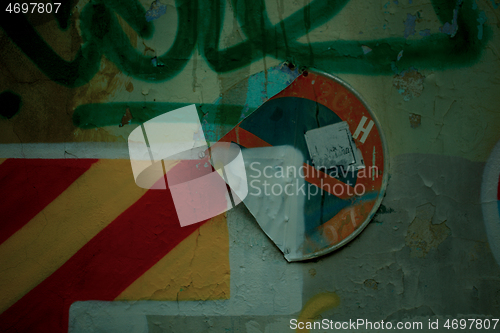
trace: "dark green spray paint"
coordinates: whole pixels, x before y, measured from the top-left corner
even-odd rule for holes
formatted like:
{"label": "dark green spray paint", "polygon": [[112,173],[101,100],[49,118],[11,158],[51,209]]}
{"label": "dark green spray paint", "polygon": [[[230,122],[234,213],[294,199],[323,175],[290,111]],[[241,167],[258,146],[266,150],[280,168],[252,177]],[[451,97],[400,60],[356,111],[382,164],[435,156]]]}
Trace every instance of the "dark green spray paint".
{"label": "dark green spray paint", "polygon": [[[128,109],[132,117],[131,124],[142,124],[148,120],[165,113],[185,106],[191,105],[192,103],[137,102],[121,102],[119,103],[91,104],[81,105],[76,108],[73,114],[73,122],[76,127],[86,129],[97,128],[107,126],[118,126],[127,109]],[[240,115],[244,107],[240,105],[212,104],[196,104],[199,116],[202,121],[212,125],[222,126],[226,126],[230,129],[240,122]],[[249,110],[250,113],[255,110]]]}
{"label": "dark green spray paint", "polygon": [[[178,23],[176,38],[170,49],[157,59],[166,66],[156,67],[151,64],[151,58],[144,56],[133,47],[117,20],[115,14],[119,15],[145,40],[153,35],[153,24],[145,20],[145,9],[135,0],[93,0],[81,10],[80,26],[84,43],[72,61],[66,61],[56,54],[22,15],[18,15],[14,21],[11,14],[0,10],[0,25],[10,37],[37,66],[51,79],[66,86],[74,87],[86,84],[99,70],[101,58],[104,55],[118,66],[127,75],[147,81],[159,82],[172,78],[182,70],[197,47],[213,69],[218,72],[227,72],[243,67],[268,55],[283,60],[289,60],[301,65],[314,67],[333,73],[349,72],[370,75],[392,73],[398,53],[404,49],[404,57],[396,64],[400,70],[411,66],[421,69],[440,69],[470,65],[477,61],[491,34],[486,28],[480,41],[477,37],[478,33],[477,20],[480,11],[472,9],[472,0],[464,0],[458,16],[458,32],[453,38],[440,32],[418,40],[408,40],[404,38],[389,38],[366,41],[348,41],[340,40],[304,44],[296,41],[315,28],[327,22],[337,15],[349,0],[315,0],[274,26],[269,19],[264,0],[231,0],[236,16],[247,39],[241,43],[223,50],[219,49],[220,36],[224,19],[224,1],[176,0]],[[431,0],[441,23],[451,22],[456,0]],[[60,28],[67,29],[72,1],[68,2],[56,18]],[[361,45],[369,46],[373,51],[367,54],[363,53]]]}

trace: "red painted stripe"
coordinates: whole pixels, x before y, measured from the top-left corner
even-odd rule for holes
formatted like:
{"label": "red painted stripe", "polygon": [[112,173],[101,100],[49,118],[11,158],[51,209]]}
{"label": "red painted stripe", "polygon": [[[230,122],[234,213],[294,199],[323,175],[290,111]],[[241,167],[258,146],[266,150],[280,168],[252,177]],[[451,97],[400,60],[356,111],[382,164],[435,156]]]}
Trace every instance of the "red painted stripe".
{"label": "red painted stripe", "polygon": [[245,147],[248,148],[269,147],[273,146],[272,145],[263,140],[259,137],[248,131],[238,126],[236,129],[236,133],[240,144]]}
{"label": "red painted stripe", "polygon": [[0,202],[0,209],[2,216],[0,224],[0,243],[2,243],[20,229],[63,192],[79,177],[89,169],[96,159],[9,159],[0,165],[0,190],[2,194]]}
{"label": "red painted stripe", "polygon": [[[16,303],[0,315],[0,332],[67,332],[68,328],[69,307],[74,301],[97,300],[112,301],[133,282],[149,269],[185,238],[199,228],[201,224],[180,227],[170,191],[160,190],[149,190],[146,194],[92,239],[60,268]],[[191,161],[183,161],[174,168],[186,168],[186,163]]]}

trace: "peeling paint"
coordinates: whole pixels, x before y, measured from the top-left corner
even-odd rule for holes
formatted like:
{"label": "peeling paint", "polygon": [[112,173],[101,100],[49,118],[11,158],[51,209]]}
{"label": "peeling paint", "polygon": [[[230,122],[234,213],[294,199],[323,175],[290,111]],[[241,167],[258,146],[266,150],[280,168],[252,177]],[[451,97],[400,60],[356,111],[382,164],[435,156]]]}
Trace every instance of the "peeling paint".
{"label": "peeling paint", "polygon": [[377,282],[373,279],[369,279],[364,281],[364,285],[368,288],[375,290],[379,289],[378,288],[378,282]]}
{"label": "peeling paint", "polygon": [[365,45],[362,45],[361,47],[363,51],[364,54],[367,54],[371,52],[372,50],[371,48]]}
{"label": "peeling paint", "polygon": [[399,61],[403,56],[403,52],[405,51],[401,50],[398,55],[397,57],[397,61]]}
{"label": "peeling paint", "polygon": [[420,126],[421,124],[421,115],[416,114],[412,113],[411,112],[409,116],[410,124],[411,128],[416,128]]}
{"label": "peeling paint", "polygon": [[152,2],[150,7],[145,16],[146,17],[146,21],[149,22],[157,19],[166,13],[167,6],[163,4],[158,0]]}
{"label": "peeling paint", "polygon": [[404,22],[405,29],[404,32],[404,37],[407,38],[410,36],[415,34],[415,28],[417,16],[416,15],[412,15],[409,13],[408,12],[406,20]]}
{"label": "peeling paint", "polygon": [[129,108],[127,106],[125,114],[123,116],[119,125],[119,127],[123,127],[125,125],[130,124],[133,118]]}
{"label": "peeling paint", "polygon": [[393,79],[393,86],[398,89],[398,93],[404,96],[404,100],[408,101],[412,99],[421,95],[424,88],[423,83],[425,77],[414,68],[410,68],[409,70],[402,71],[401,73],[394,76]]}
{"label": "peeling paint", "polygon": [[129,82],[126,87],[126,91],[131,92],[134,90],[134,86],[132,82]]}
{"label": "peeling paint", "polygon": [[421,30],[419,33],[422,37],[426,37],[431,35],[430,29],[423,29],[425,30]]}
{"label": "peeling paint", "polygon": [[166,65],[162,62],[156,57],[156,56],[151,59],[151,64],[155,67],[163,67]]}
{"label": "peeling paint", "polygon": [[431,249],[435,249],[451,234],[451,230],[445,223],[446,221],[436,225],[432,223],[435,211],[435,207],[430,204],[426,204],[417,208],[416,216],[409,226],[405,239],[405,243],[411,250],[410,256],[414,257],[423,258],[426,256]]}
{"label": "peeling paint", "polygon": [[457,0],[456,8],[453,9],[453,18],[451,23],[447,22],[441,27],[439,28],[440,32],[450,35],[450,37],[454,37],[456,34],[458,30],[458,13],[463,0]]}

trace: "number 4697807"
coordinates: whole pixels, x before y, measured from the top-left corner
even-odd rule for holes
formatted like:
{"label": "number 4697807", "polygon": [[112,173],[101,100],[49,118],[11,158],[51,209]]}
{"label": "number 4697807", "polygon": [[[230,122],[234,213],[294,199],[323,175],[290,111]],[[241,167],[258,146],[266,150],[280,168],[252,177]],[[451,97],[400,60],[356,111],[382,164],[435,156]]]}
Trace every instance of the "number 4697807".
{"label": "number 4697807", "polygon": [[57,13],[61,4],[62,3],[53,3],[55,4],[49,3],[9,3],[6,9],[6,12],[13,13],[29,13],[27,12],[34,13],[53,13],[51,12]]}

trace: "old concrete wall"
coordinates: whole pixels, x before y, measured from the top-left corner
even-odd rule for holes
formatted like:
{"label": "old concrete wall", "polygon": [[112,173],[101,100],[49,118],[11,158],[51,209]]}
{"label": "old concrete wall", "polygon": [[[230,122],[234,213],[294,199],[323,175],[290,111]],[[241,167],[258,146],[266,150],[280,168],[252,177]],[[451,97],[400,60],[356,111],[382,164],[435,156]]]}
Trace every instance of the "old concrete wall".
{"label": "old concrete wall", "polygon": [[[441,331],[447,319],[500,319],[500,240],[498,210],[491,212],[489,193],[498,187],[498,160],[492,152],[499,139],[500,7],[494,0],[304,1],[269,1],[79,0],[61,4],[57,15],[36,12],[23,15],[0,10],[0,177],[2,217],[0,221],[0,332],[217,332],[284,332],[290,330],[290,319],[321,320],[420,321],[425,328],[437,319]],[[188,104],[197,104],[218,137],[241,120],[241,108],[256,96],[272,97],[270,69],[286,61],[303,71],[310,67],[341,77],[363,97],[379,121],[388,146],[389,178],[385,197],[371,223],[352,242],[331,254],[306,262],[288,263],[243,204],[202,224],[180,228],[167,190],[159,194],[136,187],[128,158],[127,138],[131,131],[152,117]]]}

